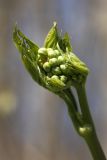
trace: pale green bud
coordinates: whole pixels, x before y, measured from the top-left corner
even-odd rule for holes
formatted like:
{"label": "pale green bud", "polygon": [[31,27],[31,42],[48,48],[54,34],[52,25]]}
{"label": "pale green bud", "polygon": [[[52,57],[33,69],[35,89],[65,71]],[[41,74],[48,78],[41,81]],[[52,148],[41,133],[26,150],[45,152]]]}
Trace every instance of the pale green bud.
{"label": "pale green bud", "polygon": [[67,69],[65,65],[63,64],[59,66],[61,67],[60,68],[63,73],[66,73]]}
{"label": "pale green bud", "polygon": [[56,55],[53,49],[49,48],[47,50],[48,56],[49,58],[53,58],[57,56]]}
{"label": "pale green bud", "polygon": [[51,58],[53,59],[49,59],[49,64],[52,66],[56,66],[58,63],[57,58]]}
{"label": "pale green bud", "polygon": [[60,67],[54,67],[56,68],[52,68],[52,73],[56,75],[60,75],[62,73],[60,69]]}
{"label": "pale green bud", "polygon": [[60,80],[65,83],[67,81],[67,77],[63,75],[61,77],[60,75]]}
{"label": "pale green bud", "polygon": [[51,79],[58,80],[59,80],[59,77],[57,75],[53,75],[51,78]]}
{"label": "pale green bud", "polygon": [[59,56],[58,59],[58,63],[61,64],[64,62],[64,57],[63,56]]}
{"label": "pale green bud", "polygon": [[60,52],[58,50],[54,50],[55,55],[58,56],[60,55]]}
{"label": "pale green bud", "polygon": [[51,71],[50,70],[50,66],[49,62],[45,62],[43,65],[44,70],[47,72]]}
{"label": "pale green bud", "polygon": [[47,49],[45,48],[41,48],[38,50],[38,54],[43,55],[47,55]]}

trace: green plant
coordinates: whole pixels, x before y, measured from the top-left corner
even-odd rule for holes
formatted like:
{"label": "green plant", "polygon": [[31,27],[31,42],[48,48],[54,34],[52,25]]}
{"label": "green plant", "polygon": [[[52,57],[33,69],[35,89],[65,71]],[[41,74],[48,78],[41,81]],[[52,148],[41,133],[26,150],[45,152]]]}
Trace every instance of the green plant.
{"label": "green plant", "polygon": [[[68,110],[69,115],[78,134],[82,137],[83,137],[87,144],[94,160],[106,160],[106,158],[100,144],[96,134],[96,132],[90,112],[87,100],[86,92],[85,87],[87,76],[89,72],[89,70],[85,63],[80,60],[73,52],[72,45],[71,47],[69,35],[66,32],[63,37],[58,31],[56,22],[55,21],[53,26],[46,37],[43,48],[40,48],[35,44],[32,42],[15,26],[13,33],[13,40],[16,47],[19,51],[21,54],[22,60],[27,70],[28,70],[32,77],[37,83],[45,88],[61,97],[65,102],[67,104]],[[72,91],[72,86],[76,89],[79,101],[79,107],[77,104],[76,99]]]}

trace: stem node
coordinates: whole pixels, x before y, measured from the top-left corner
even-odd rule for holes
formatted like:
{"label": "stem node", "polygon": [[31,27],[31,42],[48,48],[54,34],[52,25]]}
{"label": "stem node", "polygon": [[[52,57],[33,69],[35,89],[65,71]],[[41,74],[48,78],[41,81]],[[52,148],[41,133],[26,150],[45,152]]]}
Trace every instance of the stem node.
{"label": "stem node", "polygon": [[93,132],[93,129],[91,125],[87,124],[88,125],[84,125],[84,126],[79,128],[79,132],[80,136],[84,137],[88,137],[86,136],[90,134]]}

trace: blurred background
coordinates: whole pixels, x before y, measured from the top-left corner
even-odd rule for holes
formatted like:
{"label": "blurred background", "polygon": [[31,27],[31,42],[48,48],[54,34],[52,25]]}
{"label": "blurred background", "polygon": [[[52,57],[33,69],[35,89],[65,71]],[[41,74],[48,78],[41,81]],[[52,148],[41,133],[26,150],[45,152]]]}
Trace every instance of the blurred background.
{"label": "blurred background", "polygon": [[15,22],[17,22],[19,27],[25,35],[37,43],[42,46],[45,37],[52,25],[53,21],[57,21],[59,28],[61,28],[63,33],[67,31],[72,38],[72,43],[74,51],[90,68],[90,72],[87,83],[87,93],[91,111],[96,127],[99,139],[107,157],[107,82],[107,0],[58,0],[29,0],[0,0],[0,159],[3,160],[66,160],[72,159],[73,160],[90,160],[92,159],[85,143],[76,133],[68,115],[66,105],[60,98],[37,85],[32,79],[23,66],[18,52],[14,46],[12,40],[12,32]]}

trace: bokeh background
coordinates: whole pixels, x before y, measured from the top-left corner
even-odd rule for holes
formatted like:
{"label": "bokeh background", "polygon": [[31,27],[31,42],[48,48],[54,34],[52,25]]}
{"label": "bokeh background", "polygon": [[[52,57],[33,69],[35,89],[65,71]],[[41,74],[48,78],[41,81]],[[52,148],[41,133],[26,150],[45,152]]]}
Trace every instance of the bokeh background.
{"label": "bokeh background", "polygon": [[12,29],[16,21],[21,30],[31,39],[41,46],[48,31],[52,25],[53,21],[57,21],[59,28],[61,28],[63,33],[67,31],[72,38],[72,43],[74,51],[80,58],[86,62],[90,69],[90,72],[87,83],[87,93],[91,111],[96,127],[99,139],[107,157],[107,82],[107,0],[33,0],[0,0],[0,160],[68,160],[70,159],[75,160],[90,160],[92,159],[85,143],[77,134],[74,129],[67,112],[67,108],[64,102],[60,98],[37,85],[32,79],[23,66],[18,52],[14,46],[12,40]]}

